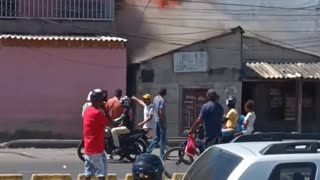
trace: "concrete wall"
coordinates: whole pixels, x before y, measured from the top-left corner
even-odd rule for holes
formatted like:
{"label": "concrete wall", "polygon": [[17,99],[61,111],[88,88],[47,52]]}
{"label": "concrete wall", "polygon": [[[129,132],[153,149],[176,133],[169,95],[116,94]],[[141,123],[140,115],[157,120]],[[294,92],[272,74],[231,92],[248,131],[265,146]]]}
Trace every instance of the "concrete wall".
{"label": "concrete wall", "polygon": [[259,61],[274,62],[319,62],[320,58],[319,57],[304,53],[292,50],[278,46],[267,43],[254,38],[244,37],[243,40],[243,60],[248,62],[252,61],[256,61],[257,62]]}
{"label": "concrete wall", "polygon": [[[210,71],[203,73],[175,73],[173,67],[173,52],[150,60],[140,65],[137,75],[137,91],[138,95],[148,92],[155,96],[160,88],[167,88],[168,92],[167,103],[168,133],[169,136],[178,136],[181,129],[182,103],[182,88],[215,88],[219,94],[221,103],[224,104],[226,98],[230,95],[235,95],[239,101],[238,106],[240,110],[241,100],[241,94],[242,84],[239,80],[241,64],[241,56],[240,52],[241,36],[240,32],[219,37],[202,42],[177,50],[176,52],[208,51]],[[154,74],[154,81],[151,83],[143,83],[141,80],[141,70],[153,70]],[[137,107],[136,119],[142,120],[142,109]]]}
{"label": "concrete wall", "polygon": [[71,137],[80,138],[82,133],[82,128],[81,109],[89,91],[95,88],[102,88],[108,90],[112,95],[116,88],[126,89],[126,50],[122,49],[64,48],[16,48],[0,47],[0,82],[1,86],[0,95],[0,132],[12,132],[16,130],[43,131],[52,133],[54,136],[61,135],[66,138]]}

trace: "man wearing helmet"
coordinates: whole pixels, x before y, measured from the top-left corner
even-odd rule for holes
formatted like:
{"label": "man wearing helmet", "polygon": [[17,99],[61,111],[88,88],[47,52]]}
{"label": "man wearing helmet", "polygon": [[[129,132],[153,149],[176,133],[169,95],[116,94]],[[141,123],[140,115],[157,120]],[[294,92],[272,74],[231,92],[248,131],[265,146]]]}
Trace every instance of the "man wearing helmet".
{"label": "man wearing helmet", "polygon": [[104,141],[105,135],[105,129],[109,122],[106,117],[101,111],[105,97],[103,92],[94,90],[90,94],[90,105],[85,108],[83,115],[83,128],[84,148],[85,168],[84,166],[85,171],[84,175],[86,180],[90,180],[92,176],[96,176],[100,180],[105,179],[107,172],[107,160],[104,153],[105,145]]}
{"label": "man wearing helmet", "polygon": [[113,138],[113,142],[115,146],[119,149],[121,149],[120,146],[119,137],[117,136],[124,134],[130,133],[130,132],[134,127],[133,122],[131,118],[130,113],[131,99],[126,96],[125,96],[120,99],[120,103],[123,108],[123,112],[120,117],[119,117],[116,119],[115,120],[116,123],[120,123],[119,127],[116,127],[111,130],[111,133]]}
{"label": "man wearing helmet", "polygon": [[108,118],[110,117],[108,116],[106,108],[104,107],[107,101],[108,95],[108,94],[107,90],[95,89],[92,91],[90,91],[88,95],[85,103],[83,104],[82,109],[82,117],[83,117],[85,109],[90,106],[92,105],[91,100],[91,96],[93,92],[102,92],[103,94],[103,104],[100,109],[102,113],[104,113],[107,117]]}
{"label": "man wearing helmet", "polygon": [[234,96],[230,96],[226,101],[226,104],[229,109],[229,110],[226,116],[225,117],[224,122],[226,122],[226,124],[222,131],[224,133],[234,132],[235,131],[237,127],[237,123],[239,116],[237,110],[235,109],[236,103],[236,98]]}

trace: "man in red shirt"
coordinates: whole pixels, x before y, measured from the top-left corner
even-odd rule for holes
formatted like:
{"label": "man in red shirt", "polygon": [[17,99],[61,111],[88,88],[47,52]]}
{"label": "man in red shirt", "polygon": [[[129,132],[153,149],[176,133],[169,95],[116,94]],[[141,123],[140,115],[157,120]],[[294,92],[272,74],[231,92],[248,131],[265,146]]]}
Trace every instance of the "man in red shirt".
{"label": "man in red shirt", "polygon": [[107,174],[107,161],[106,157],[104,153],[105,141],[105,129],[109,122],[104,114],[99,110],[103,107],[104,95],[101,91],[97,92],[93,91],[90,98],[92,105],[86,108],[84,112],[83,121],[83,126],[84,148],[84,153],[85,163],[84,167],[85,171],[84,176],[85,174],[85,180],[90,180],[91,177],[95,176],[100,180],[104,180]]}

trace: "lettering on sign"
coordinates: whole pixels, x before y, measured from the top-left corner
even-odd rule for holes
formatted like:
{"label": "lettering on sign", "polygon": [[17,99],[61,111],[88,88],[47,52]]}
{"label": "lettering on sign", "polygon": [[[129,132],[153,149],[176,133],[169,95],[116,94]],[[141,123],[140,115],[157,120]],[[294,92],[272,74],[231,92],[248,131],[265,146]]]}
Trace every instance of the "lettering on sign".
{"label": "lettering on sign", "polygon": [[185,72],[207,72],[208,70],[208,53],[206,52],[179,52],[173,54],[174,66],[174,72],[180,73]]}
{"label": "lettering on sign", "polygon": [[202,105],[206,103],[207,101],[206,95],[207,91],[207,89],[200,89],[184,88],[183,90],[183,94],[182,105],[183,103],[182,118],[183,118],[182,125],[184,129],[189,128],[190,128],[193,123],[194,123],[195,119],[197,119],[201,109]]}

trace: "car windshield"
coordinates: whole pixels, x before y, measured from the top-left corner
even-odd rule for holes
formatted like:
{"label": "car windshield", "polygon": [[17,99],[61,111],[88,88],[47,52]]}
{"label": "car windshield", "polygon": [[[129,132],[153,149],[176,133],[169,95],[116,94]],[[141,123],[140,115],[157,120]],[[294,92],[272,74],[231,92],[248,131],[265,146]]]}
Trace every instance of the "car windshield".
{"label": "car windshield", "polygon": [[216,147],[213,147],[209,149],[192,164],[188,170],[184,178],[184,180],[216,180],[227,179],[235,168],[241,163],[242,159],[241,157],[234,154],[230,152]]}

